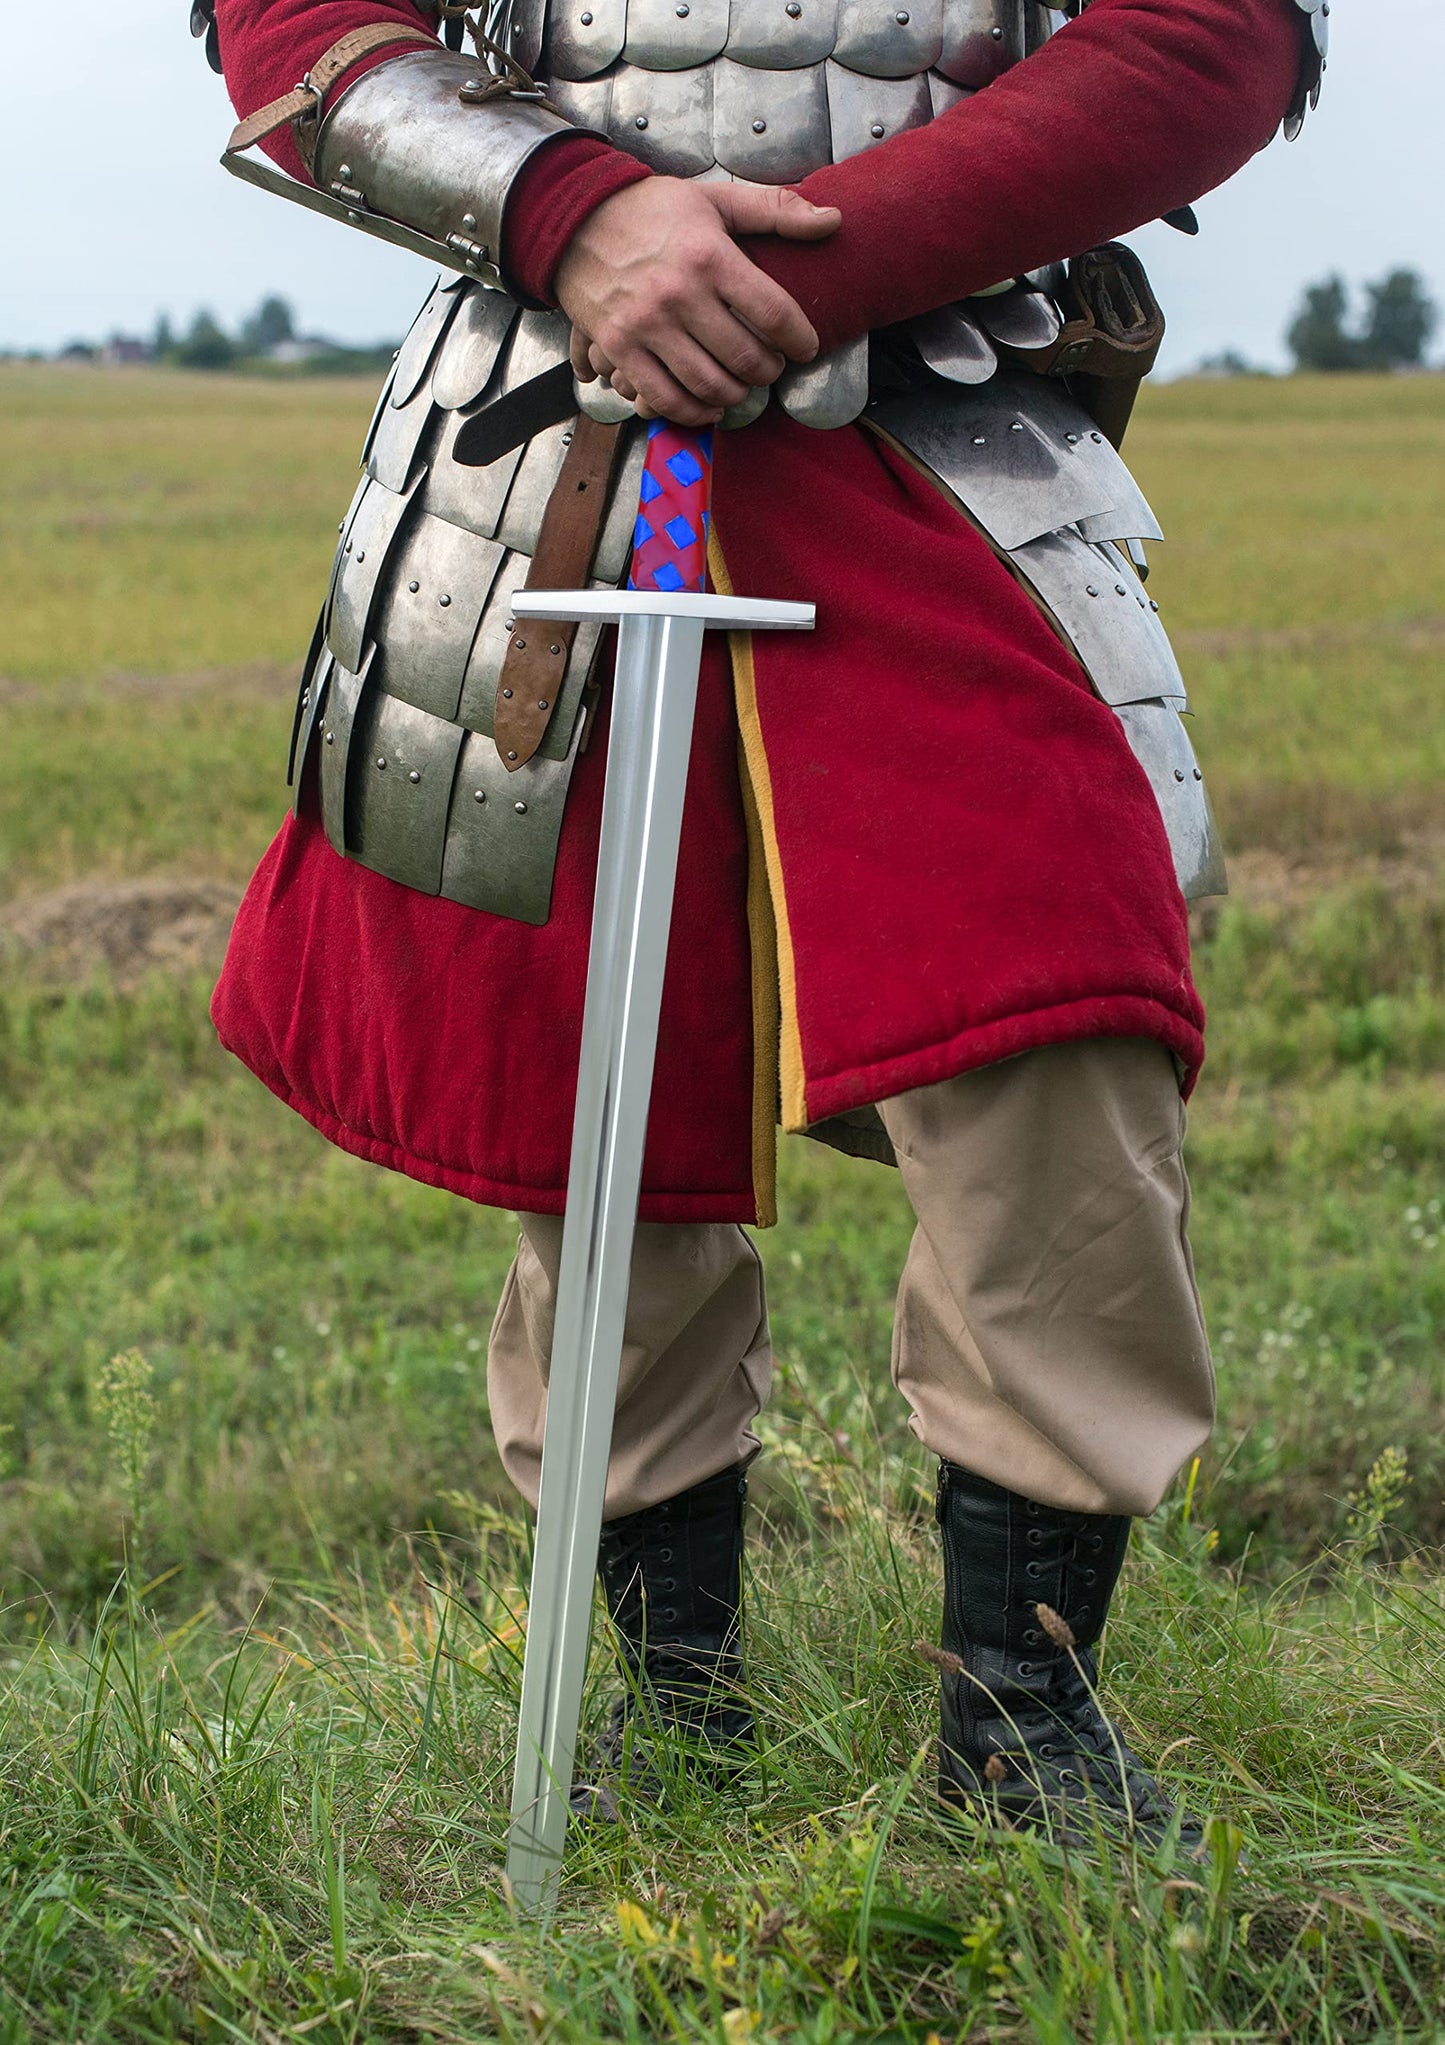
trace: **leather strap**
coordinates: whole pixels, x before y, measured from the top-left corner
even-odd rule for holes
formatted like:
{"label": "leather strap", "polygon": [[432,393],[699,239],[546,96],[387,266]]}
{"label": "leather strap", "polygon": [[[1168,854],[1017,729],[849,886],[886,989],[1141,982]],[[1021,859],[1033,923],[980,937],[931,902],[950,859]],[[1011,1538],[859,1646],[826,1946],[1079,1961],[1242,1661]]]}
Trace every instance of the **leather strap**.
{"label": "leather strap", "polygon": [[[610,485],[621,444],[621,424],[601,424],[582,413],[573,424],[571,442],[546,507],[524,587],[562,589],[585,587],[606,513]],[[577,623],[530,619],[518,622],[504,655],[494,712],[494,739],[503,764],[512,773],[532,758],[541,743],[563,682]]]}
{"label": "leather strap", "polygon": [[227,146],[227,155],[243,152],[289,123],[298,123],[297,138],[303,157],[310,163],[310,150],[324,96],[341,75],[362,56],[387,45],[413,41],[437,47],[434,33],[395,22],[373,22],[348,32],[325,51],[294,90],[251,114],[235,126]]}

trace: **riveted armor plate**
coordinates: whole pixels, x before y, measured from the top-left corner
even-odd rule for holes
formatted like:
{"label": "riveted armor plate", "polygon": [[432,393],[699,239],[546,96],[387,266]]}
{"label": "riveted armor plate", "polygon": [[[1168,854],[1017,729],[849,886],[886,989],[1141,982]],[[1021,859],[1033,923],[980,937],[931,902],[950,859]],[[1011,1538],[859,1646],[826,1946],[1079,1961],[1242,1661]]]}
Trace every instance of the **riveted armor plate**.
{"label": "riveted armor plate", "polygon": [[427,429],[434,417],[431,405],[424,395],[419,395],[403,408],[385,407],[363,461],[365,473],[395,494],[405,494],[412,481]]}
{"label": "riveted armor plate", "polygon": [[978,323],[960,305],[943,306],[910,322],[908,331],[924,362],[939,375],[952,382],[969,385],[985,383],[998,371],[998,356]]}
{"label": "riveted armor plate", "polygon": [[838,0],[732,0],[727,48],[730,60],[768,70],[795,69],[820,62],[832,53],[837,37]]}
{"label": "riveted armor plate", "polygon": [[1037,348],[1050,346],[1062,332],[1063,320],[1052,300],[1042,292],[1025,286],[1000,294],[991,294],[977,299],[975,306],[978,321],[994,342],[1006,347]]}
{"label": "riveted armor plate", "polygon": [[469,405],[481,397],[493,375],[518,313],[515,302],[503,292],[484,288],[466,293],[438,352],[431,378],[431,396],[433,403],[450,412]]}
{"label": "riveted armor plate", "polygon": [[627,0],[563,0],[549,11],[546,64],[552,80],[575,81],[591,78],[606,70],[621,54],[627,35]]}
{"label": "riveted armor plate", "polygon": [[715,159],[712,135],[714,78],[718,65],[701,66],[684,71],[653,72],[622,64],[613,75],[607,131],[611,140],[661,174],[689,178],[710,167]]}
{"label": "riveted armor plate", "polygon": [[951,81],[935,70],[928,74],[928,85],[933,114],[935,118],[972,96],[972,90]]}
{"label": "riveted armor plate", "polygon": [[570,755],[561,763],[538,755],[509,775],[491,739],[468,734],[462,744],[446,838],[440,892],[449,899],[536,926],[545,922],[549,913],[556,852],[566,798],[582,730],[580,723]]}
{"label": "riveted armor plate", "polygon": [[857,155],[908,129],[926,125],[933,117],[926,75],[897,77],[867,76],[844,68],[833,59],[825,66],[832,146],[836,159]]}
{"label": "riveted armor plate", "polygon": [[444,844],[456,765],[465,734],[460,727],[375,688],[365,694],[357,712],[348,777],[347,842],[364,852],[367,864],[394,880],[430,895],[440,892]]}
{"label": "riveted armor plate", "polygon": [[867,402],[869,370],[868,342],[865,338],[817,358],[813,363],[789,366],[777,384],[779,398],[789,412],[816,422],[821,429],[844,425],[857,418]]}
{"label": "riveted armor plate", "polygon": [[391,382],[391,402],[398,407],[406,404],[417,392],[429,368],[438,342],[456,310],[460,294],[456,289],[439,284],[426,302],[404,341],[395,365]]}
{"label": "riveted armor plate", "polygon": [[1078,657],[1101,699],[1114,706],[1154,698],[1174,699],[1178,708],[1187,708],[1185,683],[1157,612],[1133,569],[1115,549],[1091,545],[1067,529],[1040,537],[1010,552],[1009,558],[1024,575]]}
{"label": "riveted armor plate", "polygon": [[395,379],[399,350],[393,359],[377,398],[364,441],[360,459],[361,466],[365,468],[380,424],[387,410]]}
{"label": "riveted armor plate", "polygon": [[383,598],[386,627],[380,683],[389,693],[437,717],[454,720],[475,632],[506,548],[496,540],[484,539],[425,512],[409,520],[388,564],[388,582]]}
{"label": "riveted armor plate", "polygon": [[1025,56],[1025,25],[1023,0],[943,0],[942,45],[936,66],[944,77],[962,86],[980,90]]}
{"label": "riveted armor plate", "polygon": [[1221,843],[1201,771],[1181,718],[1172,704],[1164,701],[1122,704],[1115,710],[1132,749],[1148,777],[1164,821],[1180,889],[1186,900],[1227,892],[1227,879]]}
{"label": "riveted armor plate", "polygon": [[717,162],[740,177],[766,184],[793,182],[831,158],[831,137],[825,65],[773,72],[733,62],[725,57],[709,68],[713,81],[713,154]]}
{"label": "riveted armor plate", "polygon": [[832,59],[848,69],[876,78],[915,79],[938,62],[943,45],[943,0],[838,0],[837,34]]}
{"label": "riveted armor plate", "polygon": [[621,55],[626,63],[657,71],[687,69],[710,61],[724,50],[728,40],[729,0],[627,0],[626,37]]}
{"label": "riveted armor plate", "polygon": [[386,554],[417,488],[403,495],[389,490],[377,481],[370,480],[358,505],[341,548],[327,616],[327,643],[340,663],[354,672],[360,669],[370,612]]}
{"label": "riveted armor plate", "polygon": [[511,485],[525,450],[520,445],[483,468],[455,462],[452,452],[456,437],[470,415],[468,410],[442,416],[441,432],[428,474],[427,507],[438,517],[487,539],[496,534]]}
{"label": "riveted armor plate", "polygon": [[354,673],[335,660],[331,663],[323,712],[317,723],[323,740],[320,749],[320,778],[323,824],[332,849],[344,857],[347,853],[346,818],[346,791],[348,762],[357,708],[365,686],[375,648],[369,648],[360,673]]}

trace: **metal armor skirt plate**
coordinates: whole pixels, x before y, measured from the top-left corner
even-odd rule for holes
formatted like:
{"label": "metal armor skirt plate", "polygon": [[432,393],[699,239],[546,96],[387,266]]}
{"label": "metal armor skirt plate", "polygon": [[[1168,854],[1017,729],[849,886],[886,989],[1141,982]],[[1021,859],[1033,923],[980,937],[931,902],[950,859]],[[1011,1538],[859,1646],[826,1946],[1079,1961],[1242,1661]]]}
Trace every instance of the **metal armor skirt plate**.
{"label": "metal armor skirt plate", "polygon": [[[567,359],[568,324],[560,315],[521,310],[504,293],[457,278],[436,286],[403,345],[367,433],[361,482],[341,529],[330,588],[303,677],[294,759],[298,802],[307,760],[316,757],[324,828],[334,849],[408,886],[532,924],[546,920],[567,787],[586,732],[597,628],[578,630],[538,756],[508,773],[492,739],[493,708],[511,625],[507,599],[525,580],[545,506],[571,437],[567,424],[553,427],[484,469],[457,464],[450,452],[461,424],[488,403]],[[981,530],[1077,655],[1098,695],[1115,710],[1158,798],[1185,896],[1223,889],[1223,864],[1204,786],[1183,723],[1187,692],[1161,623],[1127,551],[1161,532],[1122,459],[1060,382],[997,364],[985,334],[1041,294],[1027,288],[932,316],[917,344],[933,366],[919,388],[865,400],[867,423],[906,452]],[[634,432],[619,463],[594,564],[594,587],[616,586],[626,573],[644,444]]]}

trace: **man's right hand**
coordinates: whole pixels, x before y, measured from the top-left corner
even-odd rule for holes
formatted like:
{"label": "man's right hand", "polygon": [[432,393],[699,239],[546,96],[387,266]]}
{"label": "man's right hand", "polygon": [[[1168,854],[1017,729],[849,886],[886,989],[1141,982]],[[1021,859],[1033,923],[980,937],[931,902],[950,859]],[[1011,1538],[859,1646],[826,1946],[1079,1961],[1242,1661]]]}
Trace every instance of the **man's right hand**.
{"label": "man's right hand", "polygon": [[744,255],[733,235],[774,233],[797,239],[821,239],[834,232],[842,219],[836,209],[817,207],[788,189],[709,184],[658,176],[623,188],[596,208],[574,235],[556,271],[553,290],[574,325],[573,367],[587,380],[603,365],[625,395],[635,394],[645,410],[694,427],[713,423],[751,387],[774,383],[789,361],[808,362],[817,353],[817,335],[795,300]]}

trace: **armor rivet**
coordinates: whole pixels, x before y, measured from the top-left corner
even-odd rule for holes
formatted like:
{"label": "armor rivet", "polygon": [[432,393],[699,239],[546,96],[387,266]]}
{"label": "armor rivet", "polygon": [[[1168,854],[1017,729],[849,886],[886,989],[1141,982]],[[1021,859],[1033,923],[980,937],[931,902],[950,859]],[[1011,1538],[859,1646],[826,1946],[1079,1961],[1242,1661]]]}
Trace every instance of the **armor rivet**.
{"label": "armor rivet", "polygon": [[346,218],[350,224],[359,224],[361,217],[360,213],[356,210],[348,209]]}
{"label": "armor rivet", "polygon": [[901,10],[895,13],[895,21],[899,26],[908,25],[910,18],[910,14],[906,11]]}
{"label": "armor rivet", "polygon": [[462,222],[462,226],[469,232],[475,231],[477,224],[477,220],[475,215],[469,212],[463,215]]}
{"label": "armor rivet", "polygon": [[581,25],[585,27],[591,27],[594,18],[592,12],[588,11],[582,13],[580,17]]}
{"label": "armor rivet", "polygon": [[1122,596],[1126,596],[1128,593],[1126,586],[1120,582],[1115,585],[1116,592]]}
{"label": "armor rivet", "polygon": [[518,637],[515,641],[516,650],[521,651],[525,650],[526,644],[525,639]]}
{"label": "armor rivet", "polygon": [[439,597],[438,601],[440,607],[445,608],[450,606],[452,600],[450,594],[444,594]]}
{"label": "armor rivet", "polygon": [[562,437],[562,444],[569,447],[572,443],[573,435],[571,431],[566,431]]}
{"label": "armor rivet", "polygon": [[539,710],[546,711],[550,705],[548,699],[539,699],[537,706]]}
{"label": "armor rivet", "polygon": [[764,119],[760,118],[752,121],[752,131],[756,134],[761,134],[765,132],[767,124]]}
{"label": "armor rivet", "polygon": [[335,735],[333,730],[325,732],[325,742],[328,746],[334,744]]}
{"label": "armor rivet", "polygon": [[638,130],[646,130],[649,124],[648,119],[645,115],[638,115],[635,120],[635,125]]}
{"label": "armor rivet", "polygon": [[485,789],[479,788],[474,791],[474,800],[480,804],[484,804],[486,800],[486,793]]}
{"label": "armor rivet", "polygon": [[1080,443],[1081,437],[1078,433],[1068,432],[1065,436],[1067,442],[1072,445],[1076,445]]}
{"label": "armor rivet", "polygon": [[504,624],[504,629],[509,635],[515,628],[515,620],[511,618],[507,618]]}
{"label": "armor rivet", "polygon": [[419,590],[419,581],[414,579],[409,581],[408,586],[409,593],[417,593]]}
{"label": "armor rivet", "polygon": [[1091,440],[1096,444],[1102,444],[1103,440],[1103,434],[1097,431],[1091,433]]}
{"label": "armor rivet", "polygon": [[1149,607],[1152,612],[1158,614],[1160,607],[1156,600],[1150,600]]}
{"label": "armor rivet", "polygon": [[880,122],[874,122],[870,128],[870,134],[876,139],[882,138],[886,132],[884,124]]}
{"label": "armor rivet", "polygon": [[348,556],[353,552],[353,542],[348,540],[345,547],[344,551]]}
{"label": "armor rivet", "polygon": [[364,562],[365,558],[365,551],[364,549],[357,552],[356,559],[358,564]]}
{"label": "armor rivet", "polygon": [[549,651],[552,656],[559,656],[562,650],[560,644],[554,643],[549,646]]}
{"label": "armor rivet", "polygon": [[1193,780],[1202,782],[1202,771],[1196,766],[1193,771]]}
{"label": "armor rivet", "polygon": [[375,763],[378,770],[385,770],[387,766],[387,761],[385,756],[378,756]]}
{"label": "armor rivet", "polygon": [[801,16],[802,8],[798,0],[789,0],[785,10],[789,18],[797,20]]}
{"label": "armor rivet", "polygon": [[409,771],[408,778],[412,784],[419,784],[421,777],[420,772],[415,769]]}
{"label": "armor rivet", "polygon": [[1002,28],[997,26],[990,30],[991,39],[998,41],[1003,39],[1004,32]]}
{"label": "armor rivet", "polygon": [[1177,783],[1183,783],[1186,777],[1184,771],[1179,769],[1174,769],[1174,777]]}
{"label": "armor rivet", "polygon": [[521,801],[517,801],[514,805],[515,812],[519,815],[525,815],[527,812],[527,806],[525,802]]}
{"label": "armor rivet", "polygon": [[512,761],[516,761],[518,757],[516,750],[509,750],[507,754],[507,758]]}
{"label": "armor rivet", "polygon": [[1017,420],[1011,423],[1010,430],[1016,433],[1020,433],[1024,431],[1024,426],[1022,421]]}
{"label": "armor rivet", "polygon": [[690,7],[685,4],[677,7],[675,11],[677,18],[682,19],[688,18],[690,11]]}
{"label": "armor rivet", "polygon": [[986,435],[973,436],[972,444],[977,447],[981,447],[987,444]]}
{"label": "armor rivet", "polygon": [[345,521],[343,520],[338,525],[338,533],[340,534],[344,532],[345,528]]}
{"label": "armor rivet", "polygon": [[1092,584],[1087,586],[1087,594],[1092,598],[1097,598],[1100,592],[1098,587]]}
{"label": "armor rivet", "polygon": [[339,176],[344,180],[349,181],[353,175],[351,165],[344,163],[339,166]]}
{"label": "armor rivet", "polygon": [[501,693],[504,699],[510,700],[513,696],[513,692],[511,688],[504,688]]}

